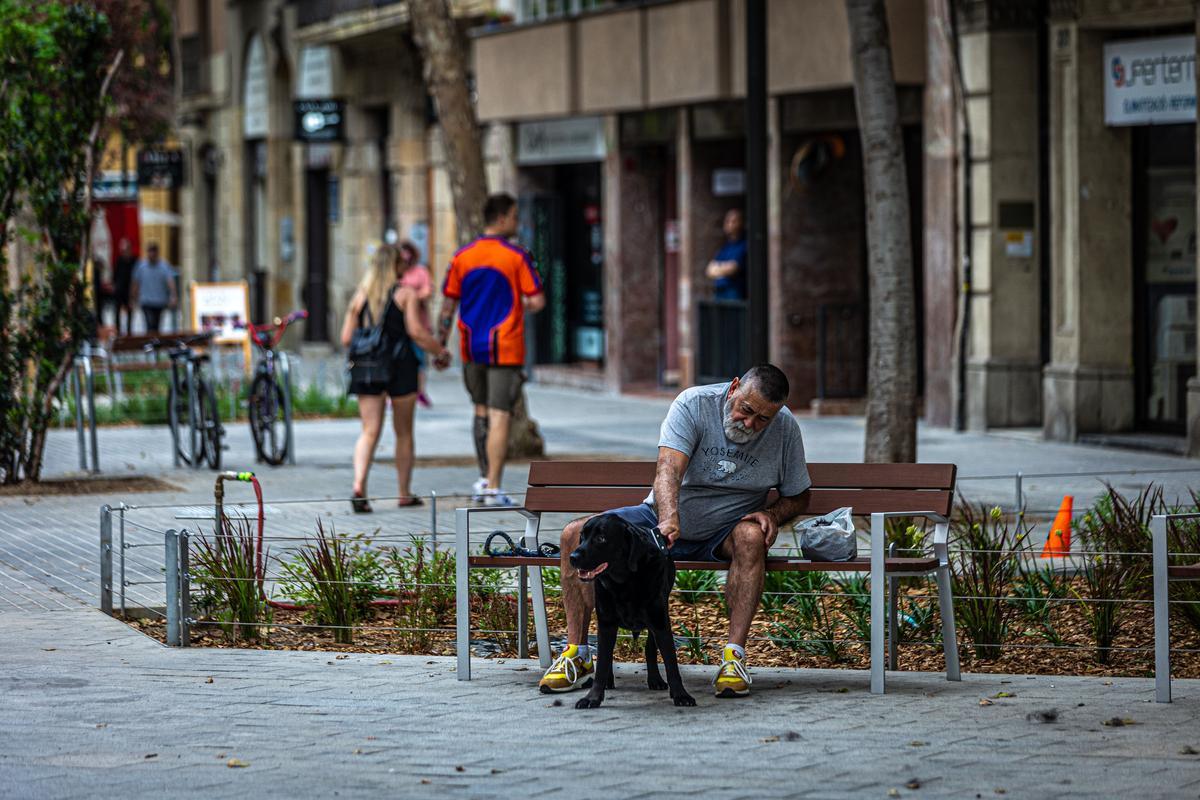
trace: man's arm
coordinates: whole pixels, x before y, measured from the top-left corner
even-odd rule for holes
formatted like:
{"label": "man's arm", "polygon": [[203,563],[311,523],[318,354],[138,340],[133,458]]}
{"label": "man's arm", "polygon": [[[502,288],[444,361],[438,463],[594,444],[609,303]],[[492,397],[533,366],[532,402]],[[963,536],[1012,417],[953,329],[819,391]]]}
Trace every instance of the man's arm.
{"label": "man's arm", "polygon": [[800,494],[788,497],[781,496],[768,508],[760,512],[755,512],[745,515],[741,520],[757,523],[762,530],[767,548],[771,547],[776,540],[781,527],[806,509],[809,501],[810,490],[807,489]]}
{"label": "man's arm", "polygon": [[680,532],[678,505],[679,490],[690,459],[686,454],[672,448],[660,446],[653,489],[658,519],[658,527],[663,536],[667,538],[669,544],[673,544],[678,537]]}
{"label": "man's arm", "polygon": [[707,277],[711,279],[716,279],[733,276],[739,271],[739,264],[737,260],[719,261],[713,260],[707,265],[706,272]]}
{"label": "man's arm", "polygon": [[440,342],[444,347],[448,339],[458,305],[458,299],[450,297],[444,297],[440,311],[437,334]]}
{"label": "man's arm", "polygon": [[522,298],[525,312],[532,314],[540,311],[546,306],[546,297],[542,291],[532,295],[527,295]]}

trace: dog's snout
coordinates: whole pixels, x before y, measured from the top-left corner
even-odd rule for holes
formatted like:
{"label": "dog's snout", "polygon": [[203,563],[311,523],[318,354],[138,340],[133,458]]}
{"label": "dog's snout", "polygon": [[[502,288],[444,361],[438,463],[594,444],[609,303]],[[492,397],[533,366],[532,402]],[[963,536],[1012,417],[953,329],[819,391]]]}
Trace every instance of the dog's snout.
{"label": "dog's snout", "polygon": [[576,548],[569,556],[569,562],[573,567],[578,568],[582,557],[582,553],[581,548]]}

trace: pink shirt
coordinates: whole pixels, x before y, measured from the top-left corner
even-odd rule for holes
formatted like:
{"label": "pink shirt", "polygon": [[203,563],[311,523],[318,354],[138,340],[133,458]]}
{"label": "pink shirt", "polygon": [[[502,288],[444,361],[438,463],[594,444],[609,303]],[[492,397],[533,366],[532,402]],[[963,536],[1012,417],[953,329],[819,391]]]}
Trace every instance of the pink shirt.
{"label": "pink shirt", "polygon": [[401,286],[413,289],[420,300],[421,313],[420,315],[422,324],[427,330],[432,331],[431,322],[426,300],[433,295],[433,282],[431,273],[425,265],[418,264],[411,267],[402,274],[400,281]]}

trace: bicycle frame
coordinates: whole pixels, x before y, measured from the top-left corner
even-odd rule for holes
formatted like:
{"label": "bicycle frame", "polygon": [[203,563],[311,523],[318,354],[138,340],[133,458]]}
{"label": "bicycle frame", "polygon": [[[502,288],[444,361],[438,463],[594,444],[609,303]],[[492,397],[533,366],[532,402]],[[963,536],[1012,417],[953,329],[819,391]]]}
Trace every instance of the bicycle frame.
{"label": "bicycle frame", "polygon": [[[271,325],[256,325],[252,323],[248,326],[248,333],[251,340],[262,355],[255,367],[254,373],[256,382],[259,376],[265,376],[268,385],[274,386],[281,385],[283,419],[286,430],[286,459],[289,464],[295,464],[295,454],[291,396],[290,367],[286,354],[276,350],[289,325],[298,320],[307,318],[307,311],[300,310],[292,312],[282,319],[277,317]],[[259,448],[260,461],[265,458]],[[276,361],[281,363],[277,374]],[[257,437],[254,445],[259,446]]]}

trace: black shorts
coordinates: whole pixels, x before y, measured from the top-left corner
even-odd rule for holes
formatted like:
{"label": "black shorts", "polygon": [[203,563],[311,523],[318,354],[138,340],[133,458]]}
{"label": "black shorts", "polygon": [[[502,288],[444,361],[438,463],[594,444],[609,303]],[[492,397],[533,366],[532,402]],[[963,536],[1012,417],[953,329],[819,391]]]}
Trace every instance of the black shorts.
{"label": "black shorts", "polygon": [[520,395],[524,380],[523,368],[519,366],[497,366],[468,362],[463,365],[464,382],[473,404],[511,413]]}
{"label": "black shorts", "polygon": [[391,379],[386,383],[365,383],[351,382],[348,393],[363,396],[377,396],[385,394],[392,397],[400,397],[418,392],[418,363],[414,357],[408,356],[396,362],[393,366]]}

